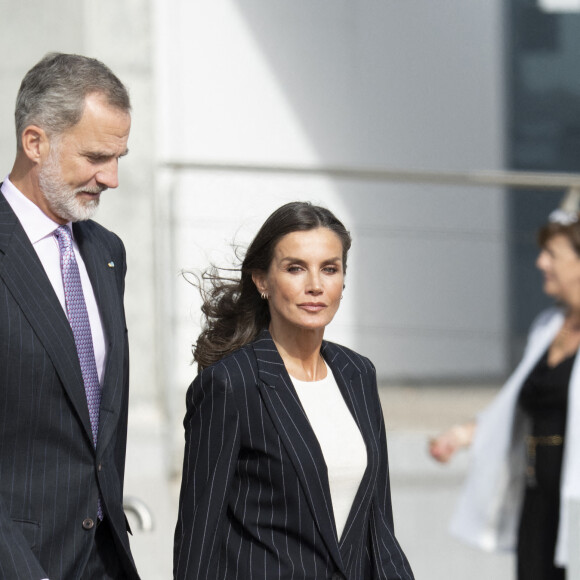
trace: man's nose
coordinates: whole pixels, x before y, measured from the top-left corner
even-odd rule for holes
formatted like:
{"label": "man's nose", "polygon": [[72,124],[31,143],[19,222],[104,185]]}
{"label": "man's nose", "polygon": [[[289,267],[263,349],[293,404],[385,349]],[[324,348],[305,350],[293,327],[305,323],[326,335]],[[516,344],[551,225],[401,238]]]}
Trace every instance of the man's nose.
{"label": "man's nose", "polygon": [[107,162],[98,172],[96,176],[96,179],[99,184],[103,185],[108,188],[113,189],[118,187],[118,160],[115,158]]}

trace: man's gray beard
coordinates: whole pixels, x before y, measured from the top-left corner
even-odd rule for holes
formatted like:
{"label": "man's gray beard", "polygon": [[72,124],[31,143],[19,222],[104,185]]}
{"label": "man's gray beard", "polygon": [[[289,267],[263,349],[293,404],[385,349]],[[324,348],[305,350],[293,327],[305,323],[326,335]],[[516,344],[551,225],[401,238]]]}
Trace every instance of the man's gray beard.
{"label": "man's gray beard", "polygon": [[75,222],[89,220],[95,213],[99,204],[99,199],[90,200],[85,202],[79,199],[76,195],[80,192],[100,193],[104,189],[98,186],[73,189],[66,185],[62,178],[59,160],[60,153],[58,144],[52,143],[50,152],[46,162],[39,172],[39,186],[52,212],[63,220]]}

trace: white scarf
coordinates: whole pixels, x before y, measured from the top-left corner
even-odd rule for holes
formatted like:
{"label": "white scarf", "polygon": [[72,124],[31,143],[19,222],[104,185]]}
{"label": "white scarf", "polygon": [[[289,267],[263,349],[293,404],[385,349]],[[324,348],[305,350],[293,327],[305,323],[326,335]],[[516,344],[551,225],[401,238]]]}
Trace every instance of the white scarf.
{"label": "white scarf", "polygon": [[[514,372],[491,403],[478,417],[475,437],[471,450],[471,463],[466,481],[451,521],[451,533],[463,540],[484,550],[514,549],[517,539],[517,531],[524,489],[525,449],[524,437],[530,430],[529,422],[517,406],[519,392],[525,380],[551,343],[563,324],[564,315],[561,309],[552,308],[541,313],[532,325],[523,358]],[[564,452],[561,481],[560,517],[556,548],[555,565],[565,567],[568,562],[568,541],[570,506],[570,500],[580,500],[580,357],[576,357],[570,379]]]}

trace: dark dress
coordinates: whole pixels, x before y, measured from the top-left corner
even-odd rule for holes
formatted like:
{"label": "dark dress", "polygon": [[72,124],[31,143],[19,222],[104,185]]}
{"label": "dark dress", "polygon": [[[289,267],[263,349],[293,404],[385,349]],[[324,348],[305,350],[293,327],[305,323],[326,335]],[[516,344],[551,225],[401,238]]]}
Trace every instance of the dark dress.
{"label": "dark dress", "polygon": [[525,381],[519,396],[519,406],[530,416],[532,423],[532,436],[528,441],[528,468],[526,476],[526,487],[518,535],[518,580],[565,580],[565,570],[554,566],[554,556],[559,518],[560,482],[568,399],[568,384],[576,354],[564,360],[554,367],[548,366],[547,351]]}

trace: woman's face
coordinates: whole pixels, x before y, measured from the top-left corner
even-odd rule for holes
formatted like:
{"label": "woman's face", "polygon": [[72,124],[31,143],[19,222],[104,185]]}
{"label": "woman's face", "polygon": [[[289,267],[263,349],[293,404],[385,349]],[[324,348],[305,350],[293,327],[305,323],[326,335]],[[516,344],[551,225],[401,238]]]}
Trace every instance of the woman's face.
{"label": "woman's face", "polygon": [[558,299],[567,304],[577,304],[580,299],[580,258],[572,246],[567,236],[558,234],[549,239],[537,258],[536,265],[544,273],[544,284],[543,288],[545,293]]}
{"label": "woman's face", "polygon": [[279,337],[282,332],[300,329],[310,330],[323,329],[333,318],[340,304],[344,281],[342,242],[336,233],[327,228],[321,227],[311,230],[293,232],[282,237],[275,247],[271,264],[266,273],[256,273],[253,278],[259,292],[267,294],[271,318],[271,328]]}

